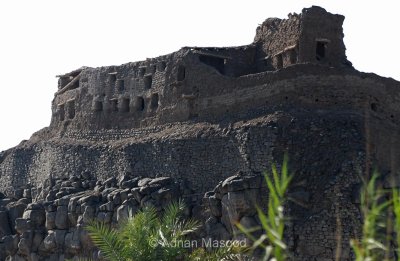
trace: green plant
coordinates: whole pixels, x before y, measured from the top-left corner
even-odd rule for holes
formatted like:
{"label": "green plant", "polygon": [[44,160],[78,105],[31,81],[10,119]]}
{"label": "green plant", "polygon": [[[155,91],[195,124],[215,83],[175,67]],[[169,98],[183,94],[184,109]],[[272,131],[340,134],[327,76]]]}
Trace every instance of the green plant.
{"label": "green plant", "polygon": [[383,260],[387,249],[382,242],[383,242],[383,236],[381,232],[386,225],[385,209],[391,204],[391,201],[384,199],[384,192],[376,187],[376,183],[378,176],[375,172],[368,182],[364,181],[360,196],[361,200],[361,211],[363,216],[362,233],[360,240],[352,239],[350,243],[356,256],[356,261]]}
{"label": "green plant", "polygon": [[394,221],[394,228],[396,232],[396,237],[397,249],[395,250],[397,253],[397,261],[400,261],[400,191],[397,189],[393,189],[392,192],[393,203]]}
{"label": "green plant", "polygon": [[259,238],[255,238],[253,234],[258,228],[249,229],[244,227],[239,223],[237,225],[240,230],[250,239],[254,242],[253,247],[254,249],[259,247],[263,248],[265,252],[263,260],[274,260],[281,261],[286,260],[288,256],[287,251],[287,247],[284,241],[283,237],[285,225],[284,209],[284,205],[287,199],[286,194],[289,185],[292,179],[292,176],[288,174],[288,158],[285,154],[280,176],[278,173],[276,166],[272,164],[272,179],[266,172],[264,176],[267,184],[269,194],[268,203],[268,209],[266,215],[259,206],[256,206],[258,215],[261,222],[261,229],[265,232]]}
{"label": "green plant", "polygon": [[173,260],[186,254],[189,251],[182,245],[173,243],[185,239],[187,235],[193,232],[199,228],[199,223],[192,219],[183,219],[183,212],[185,205],[181,200],[170,204],[165,210],[161,218],[157,217],[157,211],[152,207],[147,207],[130,218],[117,229],[112,229],[103,223],[93,222],[88,225],[87,229],[94,244],[101,250],[102,254],[107,260],[114,261],[126,261],[128,260],[143,261],[164,260],[162,261]]}
{"label": "green plant", "polygon": [[246,260],[246,256],[243,254],[244,250],[242,249],[235,249],[231,247],[223,247],[221,248],[214,249],[211,251],[207,251],[206,249],[202,248],[198,248],[193,251],[188,257],[188,260],[195,261],[239,261]]}

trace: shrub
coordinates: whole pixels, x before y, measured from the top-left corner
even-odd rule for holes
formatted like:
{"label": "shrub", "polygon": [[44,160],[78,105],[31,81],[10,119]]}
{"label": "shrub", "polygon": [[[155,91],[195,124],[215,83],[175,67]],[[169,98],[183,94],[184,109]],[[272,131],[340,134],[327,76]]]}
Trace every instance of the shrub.
{"label": "shrub", "polygon": [[261,229],[265,232],[258,238],[256,238],[251,234],[259,229],[255,228],[250,229],[243,227],[239,222],[237,225],[240,230],[250,239],[253,241],[253,249],[260,248],[264,249],[264,255],[263,260],[274,260],[281,261],[286,260],[288,256],[287,249],[283,236],[285,227],[284,206],[287,199],[286,194],[289,185],[292,179],[292,176],[288,174],[288,159],[285,155],[282,167],[281,174],[279,175],[275,165],[272,166],[272,178],[266,172],[264,175],[268,190],[268,208],[267,213],[264,213],[260,207],[256,205],[258,216],[261,222]]}

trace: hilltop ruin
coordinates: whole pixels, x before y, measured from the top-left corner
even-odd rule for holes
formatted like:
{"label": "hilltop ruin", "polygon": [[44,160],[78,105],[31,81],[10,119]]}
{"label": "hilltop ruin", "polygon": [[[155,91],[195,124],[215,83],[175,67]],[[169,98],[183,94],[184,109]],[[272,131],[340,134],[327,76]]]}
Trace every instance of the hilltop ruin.
{"label": "hilltop ruin", "polygon": [[250,226],[258,223],[254,205],[263,203],[266,197],[261,172],[270,169],[272,162],[280,163],[285,152],[289,154],[291,171],[296,175],[288,193],[297,203],[288,203],[287,214],[291,217],[286,235],[288,245],[296,260],[353,260],[348,239],[359,236],[361,220],[358,196],[361,182],[359,174],[367,176],[374,165],[383,173],[379,183],[386,188],[399,187],[400,119],[400,83],[394,80],[357,71],[346,58],[343,30],[344,16],[329,13],[322,8],[313,6],[285,19],[269,18],[258,27],[253,43],[245,46],[222,48],[185,47],[174,53],[143,61],[99,68],[84,67],[59,76],[58,88],[52,103],[52,117],[50,126],[39,131],[16,147],[0,153],[0,260],[62,260],[80,255],[96,257],[97,253],[84,230],[84,223],[93,218],[114,226],[126,216],[129,208],[134,211],[147,204],[151,204],[161,211],[167,202],[183,197],[189,205],[187,214],[203,220],[204,228],[199,236],[220,239],[231,239],[236,229],[235,221]]}
{"label": "hilltop ruin", "polygon": [[268,83],[268,90],[284,91],[274,87],[274,83],[288,78],[287,74],[279,76],[276,72],[282,69],[301,64],[314,64],[338,68],[351,66],[346,58],[342,27],[344,17],[340,15],[332,15],[319,8],[305,9],[301,14],[291,14],[288,19],[281,20],[276,18],[268,19],[259,26],[253,43],[245,46],[222,48],[185,47],[174,53],[156,58],[122,65],[97,68],[82,68],[59,76],[58,90],[52,105],[53,116],[50,129],[75,130],[130,129],[192,120],[197,121],[217,122],[224,118],[246,114],[248,110],[265,107],[265,102],[277,95],[267,91],[254,89]]}

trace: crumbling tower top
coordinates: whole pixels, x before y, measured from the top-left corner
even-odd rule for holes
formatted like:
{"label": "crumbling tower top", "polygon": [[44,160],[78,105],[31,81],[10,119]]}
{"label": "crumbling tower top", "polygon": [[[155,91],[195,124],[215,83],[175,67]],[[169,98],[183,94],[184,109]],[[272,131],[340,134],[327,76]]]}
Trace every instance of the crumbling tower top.
{"label": "crumbling tower top", "polygon": [[344,16],[330,13],[321,7],[313,6],[310,8],[306,8],[302,10],[301,14],[289,14],[288,19],[270,18],[266,19],[257,29],[254,42],[258,47],[258,60],[270,65],[277,69],[296,63],[322,63],[333,66],[349,65],[351,62],[347,61],[343,39],[344,36],[342,27],[344,19]]}

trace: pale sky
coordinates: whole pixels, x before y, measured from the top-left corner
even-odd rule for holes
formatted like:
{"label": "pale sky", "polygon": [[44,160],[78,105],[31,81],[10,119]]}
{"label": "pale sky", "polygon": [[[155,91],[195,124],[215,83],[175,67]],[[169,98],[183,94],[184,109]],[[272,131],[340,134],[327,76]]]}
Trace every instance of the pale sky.
{"label": "pale sky", "polygon": [[0,151],[16,145],[24,139],[29,139],[32,133],[49,125],[51,114],[51,102],[57,89],[56,75],[66,73],[82,66],[96,67],[121,64],[158,56],[173,52],[184,46],[232,46],[252,43],[255,33],[256,27],[269,17],[286,18],[288,13],[293,12],[300,13],[302,8],[317,5],[324,7],[327,11],[345,15],[344,30],[348,58],[359,71],[370,72],[400,80],[399,20],[398,13],[400,4],[398,0],[377,1],[337,0],[326,1],[288,0],[263,1],[209,0],[194,1],[188,0],[132,1],[116,0],[0,0],[0,71],[1,75],[0,90]]}

